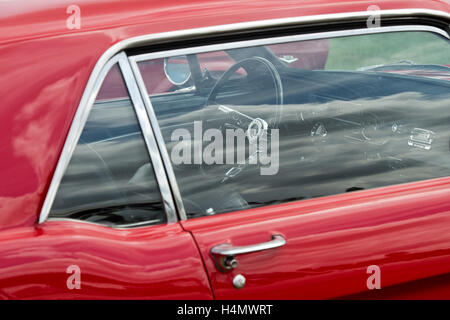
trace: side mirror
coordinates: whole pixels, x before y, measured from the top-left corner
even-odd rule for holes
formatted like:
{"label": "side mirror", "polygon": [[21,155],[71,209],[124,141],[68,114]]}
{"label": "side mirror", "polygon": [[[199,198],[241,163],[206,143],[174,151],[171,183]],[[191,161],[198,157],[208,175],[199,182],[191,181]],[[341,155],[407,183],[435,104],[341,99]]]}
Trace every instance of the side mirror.
{"label": "side mirror", "polygon": [[164,58],[164,69],[166,76],[169,81],[175,85],[180,86],[186,83],[191,77],[191,73],[187,57],[185,56],[175,56],[177,57]]}

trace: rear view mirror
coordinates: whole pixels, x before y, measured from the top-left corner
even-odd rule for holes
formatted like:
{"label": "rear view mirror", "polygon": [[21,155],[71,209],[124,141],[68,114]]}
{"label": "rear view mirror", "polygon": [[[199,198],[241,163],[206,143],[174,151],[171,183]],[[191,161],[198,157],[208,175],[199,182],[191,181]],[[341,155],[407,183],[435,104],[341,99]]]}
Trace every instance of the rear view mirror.
{"label": "rear view mirror", "polygon": [[170,82],[175,85],[180,86],[186,83],[190,79],[191,75],[189,64],[186,56],[178,56],[176,57],[164,58],[164,69],[166,76]]}

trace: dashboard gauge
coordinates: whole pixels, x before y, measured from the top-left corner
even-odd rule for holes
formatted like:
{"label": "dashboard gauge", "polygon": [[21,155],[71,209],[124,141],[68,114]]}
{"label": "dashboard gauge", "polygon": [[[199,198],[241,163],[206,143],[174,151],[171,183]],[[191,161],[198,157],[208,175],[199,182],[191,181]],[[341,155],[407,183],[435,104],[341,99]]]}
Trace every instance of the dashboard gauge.
{"label": "dashboard gauge", "polygon": [[398,133],[399,131],[400,126],[399,125],[398,123],[394,122],[391,127],[392,132],[394,133]]}
{"label": "dashboard gauge", "polygon": [[323,138],[327,136],[328,132],[323,122],[318,122],[316,123],[315,123],[311,130],[311,137],[321,137]]}
{"label": "dashboard gauge", "polygon": [[403,134],[408,133],[408,129],[406,124],[399,120],[400,121],[396,121],[392,122],[391,126],[391,130],[393,134]]}
{"label": "dashboard gauge", "polygon": [[381,145],[387,142],[391,131],[399,128],[384,128],[383,122],[376,116],[371,113],[363,113],[362,116],[363,121],[362,122],[362,134],[365,140],[367,140],[374,144],[378,144]]}

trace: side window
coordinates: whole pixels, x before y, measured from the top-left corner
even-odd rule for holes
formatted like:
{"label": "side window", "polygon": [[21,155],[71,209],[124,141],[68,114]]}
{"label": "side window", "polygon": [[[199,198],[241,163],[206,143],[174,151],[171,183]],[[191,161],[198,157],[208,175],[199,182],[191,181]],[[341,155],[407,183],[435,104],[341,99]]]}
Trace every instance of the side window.
{"label": "side window", "polygon": [[69,218],[112,226],[123,227],[150,224],[160,224],[166,222],[166,216],[162,205],[162,201],[149,156],[136,115],[118,66],[116,64],[106,77],[91,111],[56,195],[49,217],[54,218]]}
{"label": "side window", "polygon": [[[336,38],[280,43],[263,46],[251,46],[214,52],[202,53],[193,48],[189,63],[214,72],[215,76],[206,78],[205,73],[197,74],[195,94],[155,95],[150,92],[150,99],[163,134],[188,217],[196,217],[274,204],[351,192],[441,177],[450,176],[450,49],[449,40],[440,35],[425,31],[399,31],[380,34],[355,35]],[[134,57],[143,73],[145,65],[152,62],[151,54]]]}

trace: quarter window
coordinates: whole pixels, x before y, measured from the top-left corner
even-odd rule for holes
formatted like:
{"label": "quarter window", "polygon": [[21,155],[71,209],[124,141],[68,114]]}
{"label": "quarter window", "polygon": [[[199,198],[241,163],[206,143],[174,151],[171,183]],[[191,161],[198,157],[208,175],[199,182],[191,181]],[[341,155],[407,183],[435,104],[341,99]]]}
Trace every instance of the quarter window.
{"label": "quarter window", "polygon": [[118,66],[116,65],[111,70],[105,79],[102,87],[94,104],[64,176],[62,180],[49,216],[51,218],[69,218],[112,226],[122,227],[152,224],[160,224],[166,222],[166,216],[163,209],[160,194],[149,156],[138,121]]}

